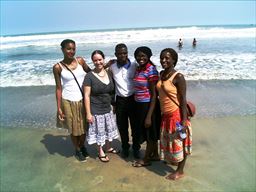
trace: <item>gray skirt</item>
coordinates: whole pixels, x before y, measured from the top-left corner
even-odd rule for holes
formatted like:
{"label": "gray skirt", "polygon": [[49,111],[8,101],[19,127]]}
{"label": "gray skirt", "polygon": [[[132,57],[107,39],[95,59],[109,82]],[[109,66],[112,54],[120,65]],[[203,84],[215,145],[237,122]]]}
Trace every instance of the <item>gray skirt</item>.
{"label": "gray skirt", "polygon": [[115,118],[112,112],[110,112],[105,114],[99,115],[93,115],[93,123],[89,124],[89,126],[87,136],[87,140],[88,144],[92,144],[97,143],[97,145],[102,146],[104,145],[106,140],[110,141],[110,142],[119,137],[118,129],[117,127]]}

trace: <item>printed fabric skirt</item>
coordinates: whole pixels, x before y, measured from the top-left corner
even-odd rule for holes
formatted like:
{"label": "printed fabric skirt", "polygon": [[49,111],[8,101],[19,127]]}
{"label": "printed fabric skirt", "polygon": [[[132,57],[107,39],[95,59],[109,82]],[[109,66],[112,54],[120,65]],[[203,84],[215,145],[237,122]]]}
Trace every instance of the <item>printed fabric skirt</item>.
{"label": "printed fabric skirt", "polygon": [[74,136],[80,136],[86,133],[86,122],[84,109],[83,100],[77,101],[72,101],[66,100],[62,98],[62,110],[65,115],[65,119],[64,122],[62,122],[57,118],[57,127],[60,127],[68,129],[68,132]]}
{"label": "printed fabric skirt", "polygon": [[112,139],[117,139],[119,136],[118,129],[116,124],[116,120],[112,112],[110,112],[105,114],[99,115],[93,115],[93,123],[89,125],[87,136],[87,141],[90,145],[95,143],[100,146],[101,146],[105,145],[105,141],[108,140],[110,142],[114,140]]}
{"label": "printed fabric skirt", "polygon": [[186,132],[187,136],[186,138],[182,140],[176,130],[176,122],[180,122],[181,118],[180,117],[180,112],[178,108],[177,110],[172,113],[168,114],[163,114],[162,117],[160,135],[160,151],[161,159],[164,160],[169,163],[176,163],[181,162],[184,158],[184,152],[188,155],[192,153],[192,130],[190,121],[187,121],[187,124],[188,128]]}

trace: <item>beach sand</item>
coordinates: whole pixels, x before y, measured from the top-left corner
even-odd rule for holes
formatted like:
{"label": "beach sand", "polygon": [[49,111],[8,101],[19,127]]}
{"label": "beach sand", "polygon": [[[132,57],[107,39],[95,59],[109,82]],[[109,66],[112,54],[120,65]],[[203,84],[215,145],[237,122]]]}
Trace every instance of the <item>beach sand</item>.
{"label": "beach sand", "polygon": [[[175,181],[166,180],[165,177],[169,172],[175,170],[174,166],[167,165],[162,162],[153,162],[152,166],[139,168],[135,168],[131,166],[133,160],[132,155],[127,160],[123,160],[119,155],[109,154],[110,162],[104,164],[98,160],[96,150],[94,146],[88,146],[90,157],[87,162],[81,163],[76,160],[73,155],[73,150],[70,139],[65,130],[49,129],[13,128],[0,127],[1,135],[1,152],[0,161],[1,185],[0,192],[19,191],[72,191],[76,192],[81,191],[240,191],[256,191],[256,137],[256,119],[255,115],[248,115],[246,116],[235,116],[219,118],[195,118],[192,120],[193,126],[193,154],[189,156],[185,168],[185,177],[179,180]],[[116,140],[113,145],[120,147],[120,141]],[[144,144],[141,151],[144,152],[145,146]]]}
{"label": "beach sand", "polygon": [[[59,130],[55,128],[56,109],[55,92],[55,86],[6,87],[0,88],[0,178],[0,192],[7,192],[41,192],[58,191],[62,192],[97,191],[195,191],[203,192],[208,191],[256,191],[256,151],[256,107],[255,93],[256,81],[252,80],[214,80],[212,81],[189,81],[187,98],[195,103],[197,107],[197,115],[192,119],[193,131],[193,154],[189,156],[185,168],[185,177],[177,181],[166,180],[165,176],[177,167],[164,164],[162,161],[153,163],[150,167],[135,168],[131,165],[134,159],[132,155],[125,161],[118,155],[109,154],[110,163],[102,163],[97,157],[97,152],[95,146],[87,146],[90,157],[85,163],[78,162],[73,155],[74,151],[69,136],[65,130]],[[116,147],[120,148],[120,140],[114,142]],[[145,149],[145,145],[142,145],[142,153]]]}

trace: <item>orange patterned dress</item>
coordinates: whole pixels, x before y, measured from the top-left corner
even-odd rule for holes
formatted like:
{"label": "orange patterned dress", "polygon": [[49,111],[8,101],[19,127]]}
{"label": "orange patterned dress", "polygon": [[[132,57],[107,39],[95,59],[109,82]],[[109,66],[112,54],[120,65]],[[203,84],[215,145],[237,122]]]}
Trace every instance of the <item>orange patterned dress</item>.
{"label": "orange patterned dress", "polygon": [[[186,132],[187,136],[184,140],[182,140],[176,130],[176,122],[180,122],[180,112],[178,108],[177,110],[172,113],[167,114],[163,114],[161,123],[160,140],[160,151],[161,159],[166,160],[164,161],[175,163],[180,162],[183,160],[184,156],[184,152],[187,154],[191,154],[192,150],[192,130],[190,121],[187,121],[187,124],[188,128]],[[185,151],[182,150],[184,149]]]}
{"label": "orange patterned dress", "polygon": [[184,152],[187,154],[191,154],[192,150],[192,133],[191,122],[188,120],[186,123],[188,127],[186,132],[187,136],[183,141],[176,130],[176,123],[181,121],[181,117],[179,108],[166,94],[162,89],[161,84],[163,83],[166,90],[178,104],[177,94],[177,90],[175,86],[172,82],[173,79],[178,72],[176,72],[168,80],[161,82],[163,81],[159,80],[156,86],[159,94],[159,98],[162,115],[160,131],[160,151],[161,159],[171,163],[175,163],[180,162],[184,159]]}

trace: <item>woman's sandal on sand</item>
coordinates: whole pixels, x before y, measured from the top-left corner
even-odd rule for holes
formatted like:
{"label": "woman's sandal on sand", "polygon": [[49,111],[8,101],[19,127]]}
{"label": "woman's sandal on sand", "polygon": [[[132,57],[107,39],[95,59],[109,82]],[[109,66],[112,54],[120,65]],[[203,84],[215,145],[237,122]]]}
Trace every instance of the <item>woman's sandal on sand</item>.
{"label": "woman's sandal on sand", "polygon": [[105,152],[107,153],[111,153],[116,154],[120,153],[120,150],[114,149],[115,148],[110,148],[110,149]]}
{"label": "woman's sandal on sand", "polygon": [[151,162],[137,161],[136,161],[132,163],[132,166],[135,167],[144,167],[152,165],[151,164]]}
{"label": "woman's sandal on sand", "polygon": [[98,155],[98,157],[100,161],[105,163],[110,161],[109,160],[109,159],[106,158],[109,156],[106,155],[102,156]]}

